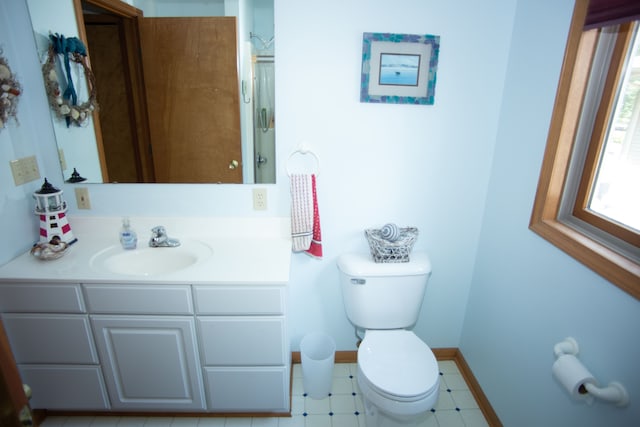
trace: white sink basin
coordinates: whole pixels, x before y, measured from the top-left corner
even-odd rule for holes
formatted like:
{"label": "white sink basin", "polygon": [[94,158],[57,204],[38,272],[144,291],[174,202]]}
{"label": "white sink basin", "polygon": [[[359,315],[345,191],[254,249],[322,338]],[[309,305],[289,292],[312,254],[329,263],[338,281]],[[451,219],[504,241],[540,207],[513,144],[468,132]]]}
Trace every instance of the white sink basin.
{"label": "white sink basin", "polygon": [[172,273],[188,268],[210,257],[213,252],[209,246],[196,240],[181,240],[181,245],[177,247],[165,247],[153,248],[145,246],[140,246],[136,249],[126,250],[119,245],[113,245],[99,252],[91,258],[90,264],[92,268],[98,271],[124,275],[143,276],[153,276]]}

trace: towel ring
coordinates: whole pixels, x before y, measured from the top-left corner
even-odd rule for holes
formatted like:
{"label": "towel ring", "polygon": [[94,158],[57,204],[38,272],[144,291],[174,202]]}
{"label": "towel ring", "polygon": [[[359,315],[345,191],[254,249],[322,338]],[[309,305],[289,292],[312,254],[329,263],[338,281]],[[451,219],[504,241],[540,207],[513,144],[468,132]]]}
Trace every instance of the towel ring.
{"label": "towel ring", "polygon": [[316,175],[319,175],[320,164],[318,156],[312,151],[308,149],[304,148],[299,148],[292,152],[289,156],[286,163],[286,170],[288,175],[291,176],[294,171],[292,171],[291,166],[292,162],[291,161],[294,156],[299,155],[305,156],[310,155],[314,163],[314,172],[310,172]]}

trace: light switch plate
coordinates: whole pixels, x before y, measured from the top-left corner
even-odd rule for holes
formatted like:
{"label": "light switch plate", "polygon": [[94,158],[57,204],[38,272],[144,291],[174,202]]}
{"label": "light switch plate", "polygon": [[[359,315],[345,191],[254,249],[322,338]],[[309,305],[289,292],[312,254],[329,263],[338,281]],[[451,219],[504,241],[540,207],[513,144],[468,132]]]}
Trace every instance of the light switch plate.
{"label": "light switch plate", "polygon": [[65,157],[64,152],[62,148],[61,147],[58,151],[59,159],[62,170],[65,171],[67,168],[66,160]]}
{"label": "light switch plate", "polygon": [[37,161],[35,155],[26,157],[10,161],[10,165],[15,185],[17,186],[39,179],[40,175]]}
{"label": "light switch plate", "polygon": [[31,182],[29,181],[39,180],[40,176],[37,160],[35,156],[30,156],[22,159],[25,176],[25,182]]}

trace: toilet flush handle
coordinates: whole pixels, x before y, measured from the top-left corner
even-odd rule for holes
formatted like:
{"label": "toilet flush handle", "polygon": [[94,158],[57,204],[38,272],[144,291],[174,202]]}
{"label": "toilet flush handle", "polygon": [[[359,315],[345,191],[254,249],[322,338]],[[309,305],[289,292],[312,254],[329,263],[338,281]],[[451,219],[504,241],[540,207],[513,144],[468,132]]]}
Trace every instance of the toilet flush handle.
{"label": "toilet flush handle", "polygon": [[366,283],[366,279],[358,278],[351,278],[351,284],[359,285],[363,285]]}

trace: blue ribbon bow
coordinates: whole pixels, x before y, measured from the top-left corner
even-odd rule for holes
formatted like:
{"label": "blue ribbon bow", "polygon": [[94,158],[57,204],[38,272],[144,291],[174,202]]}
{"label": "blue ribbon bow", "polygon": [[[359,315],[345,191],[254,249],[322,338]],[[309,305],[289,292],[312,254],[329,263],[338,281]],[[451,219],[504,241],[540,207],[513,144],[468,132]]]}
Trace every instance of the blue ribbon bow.
{"label": "blue ribbon bow", "polygon": [[[56,33],[49,36],[55,53],[63,55],[64,66],[67,76],[67,87],[63,94],[63,99],[71,100],[71,105],[77,105],[77,95],[73,84],[69,60],[69,54],[76,53],[86,57],[86,48],[82,42],[82,41],[75,37],[67,38]],[[69,120],[67,117],[67,125],[69,125]]]}

